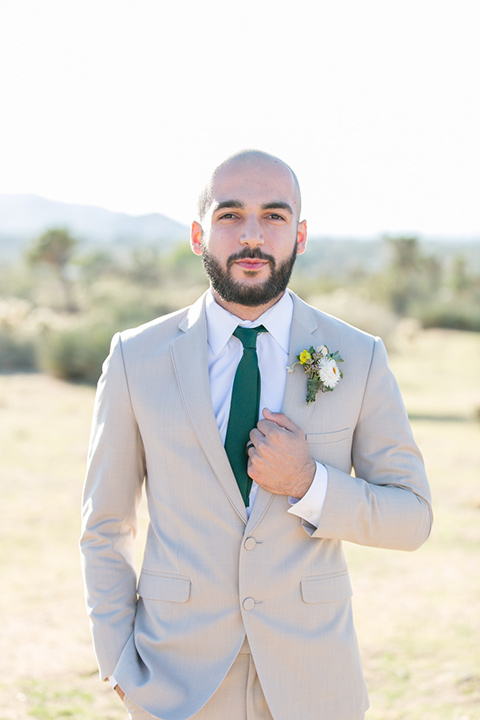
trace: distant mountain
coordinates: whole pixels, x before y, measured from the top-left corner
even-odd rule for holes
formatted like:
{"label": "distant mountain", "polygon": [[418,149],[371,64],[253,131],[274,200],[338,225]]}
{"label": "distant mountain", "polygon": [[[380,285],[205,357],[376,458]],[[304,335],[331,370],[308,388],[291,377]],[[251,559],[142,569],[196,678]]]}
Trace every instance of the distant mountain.
{"label": "distant mountain", "polygon": [[[0,263],[15,262],[33,239],[52,227],[66,227],[80,242],[79,251],[102,250],[121,253],[134,247],[147,245],[166,250],[177,243],[186,242],[189,237],[189,228],[159,213],[136,216],[106,210],[101,208],[53,201],[32,194],[16,195],[0,195]],[[388,249],[380,238],[363,239],[349,238],[327,238],[311,237],[307,254],[298,258],[298,264],[307,274],[321,272],[334,275],[361,270],[371,273],[379,271],[389,259]],[[480,237],[470,239],[455,238],[447,239],[421,238],[423,251],[446,263],[459,256],[464,258],[470,271],[480,273]]]}
{"label": "distant mountain", "polygon": [[25,248],[31,240],[52,227],[65,227],[86,246],[99,245],[106,246],[110,249],[138,244],[142,246],[146,244],[167,247],[177,242],[188,240],[189,228],[159,213],[136,216],[118,212],[112,212],[101,208],[53,201],[32,194],[16,195],[0,195],[0,259],[15,259]]}

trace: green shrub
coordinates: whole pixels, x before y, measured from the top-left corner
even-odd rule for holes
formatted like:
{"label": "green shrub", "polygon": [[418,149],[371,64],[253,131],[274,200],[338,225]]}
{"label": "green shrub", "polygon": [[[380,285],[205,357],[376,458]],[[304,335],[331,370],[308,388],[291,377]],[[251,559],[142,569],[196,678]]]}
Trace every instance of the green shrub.
{"label": "green shrub", "polygon": [[0,372],[11,371],[32,370],[36,368],[36,351],[34,339],[15,332],[8,328],[0,328]]}
{"label": "green shrub", "polygon": [[115,331],[110,325],[84,323],[66,328],[46,331],[40,339],[38,353],[40,369],[61,379],[94,383],[99,379],[102,364],[108,353],[111,339]]}
{"label": "green shrub", "polygon": [[480,332],[480,309],[479,304],[465,301],[452,301],[450,302],[441,302],[418,307],[414,308],[412,313],[421,323],[426,328],[434,328],[432,327]]}
{"label": "green shrub", "polygon": [[0,371],[30,370],[35,368],[36,364],[35,341],[27,330],[28,318],[32,309],[31,303],[21,298],[9,297],[2,297],[0,301]]}

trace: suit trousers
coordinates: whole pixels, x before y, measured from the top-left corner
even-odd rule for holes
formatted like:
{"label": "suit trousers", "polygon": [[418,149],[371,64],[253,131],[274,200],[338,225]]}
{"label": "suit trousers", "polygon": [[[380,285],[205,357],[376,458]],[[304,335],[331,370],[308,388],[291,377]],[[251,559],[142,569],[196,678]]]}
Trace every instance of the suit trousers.
{"label": "suit trousers", "polygon": [[[190,720],[242,720],[273,720],[262,690],[247,640],[246,639],[236,659],[219,688],[203,707]],[[159,720],[138,706],[125,695],[124,702],[130,720]]]}

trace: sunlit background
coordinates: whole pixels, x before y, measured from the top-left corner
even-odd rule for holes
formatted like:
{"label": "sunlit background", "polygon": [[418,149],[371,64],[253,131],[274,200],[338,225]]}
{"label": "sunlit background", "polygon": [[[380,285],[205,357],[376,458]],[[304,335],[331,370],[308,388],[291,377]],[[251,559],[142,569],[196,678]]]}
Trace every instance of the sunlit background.
{"label": "sunlit background", "polygon": [[192,220],[196,195],[212,165],[238,149],[255,146],[278,155],[294,166],[303,187],[305,213],[312,234],[355,237],[404,232],[433,237],[478,237],[480,233],[480,47],[479,36],[480,4],[475,0],[307,0],[291,1],[162,0],[3,0],[0,7],[0,193],[35,193],[52,199],[96,205],[135,214],[157,211],[187,224]]}

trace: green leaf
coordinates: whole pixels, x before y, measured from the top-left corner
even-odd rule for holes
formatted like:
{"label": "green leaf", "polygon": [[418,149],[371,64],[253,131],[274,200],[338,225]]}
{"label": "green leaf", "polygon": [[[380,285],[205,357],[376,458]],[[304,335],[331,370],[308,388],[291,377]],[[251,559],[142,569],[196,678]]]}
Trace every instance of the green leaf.
{"label": "green leaf", "polygon": [[307,395],[306,399],[308,404],[311,402],[315,401],[318,392],[320,388],[320,381],[318,377],[312,378],[307,378]]}

